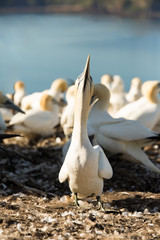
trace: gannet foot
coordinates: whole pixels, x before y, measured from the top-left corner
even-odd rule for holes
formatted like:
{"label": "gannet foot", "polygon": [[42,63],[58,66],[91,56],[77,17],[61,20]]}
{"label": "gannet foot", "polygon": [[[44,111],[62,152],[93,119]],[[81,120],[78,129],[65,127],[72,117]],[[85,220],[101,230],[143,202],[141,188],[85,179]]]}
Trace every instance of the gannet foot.
{"label": "gannet foot", "polygon": [[78,200],[77,193],[74,193],[75,197],[75,204],[79,209],[80,206],[78,202]]}
{"label": "gannet foot", "polygon": [[100,196],[98,196],[96,197],[98,205],[98,206],[97,210],[101,210],[105,211],[105,210],[101,201],[101,200]]}

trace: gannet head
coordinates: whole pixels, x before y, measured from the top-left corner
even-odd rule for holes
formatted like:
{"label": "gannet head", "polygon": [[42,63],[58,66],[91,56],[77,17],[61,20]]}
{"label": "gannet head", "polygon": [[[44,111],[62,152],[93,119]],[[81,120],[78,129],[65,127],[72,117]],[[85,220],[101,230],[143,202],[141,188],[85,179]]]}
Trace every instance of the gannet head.
{"label": "gannet head", "polygon": [[109,104],[110,96],[110,92],[108,88],[102,84],[98,83],[99,84],[95,84],[94,87],[93,95],[92,98],[94,102],[96,98],[97,99],[98,99],[97,103],[95,104],[99,106],[98,107],[99,109],[103,109],[106,110]]}
{"label": "gannet head", "polygon": [[112,84],[113,80],[112,76],[108,74],[104,74],[101,78],[100,83],[101,81],[101,84],[105,85],[110,91]]}
{"label": "gannet head", "polygon": [[142,86],[142,80],[138,77],[136,77],[132,79],[131,82],[131,88],[138,89],[140,90]]}
{"label": "gannet head", "polygon": [[0,92],[0,107],[5,108],[11,109],[18,112],[24,113],[19,107],[12,102],[9,98],[2,94],[4,93]]}
{"label": "gannet head", "polygon": [[75,96],[75,92],[76,86],[75,85],[71,85],[67,90],[66,95],[66,100],[68,103],[70,99]]}
{"label": "gannet head", "polygon": [[25,86],[23,81],[16,81],[14,85],[14,88],[15,92],[19,91],[20,90],[24,90]]}
{"label": "gannet head", "polygon": [[51,95],[47,94],[43,94],[40,100],[40,106],[43,111],[52,111],[53,109],[53,105],[55,101],[52,97]]}
{"label": "gannet head", "polygon": [[152,103],[159,103],[158,95],[160,91],[160,81],[147,81],[143,83],[142,88],[142,92],[143,96],[145,96],[151,104]]}
{"label": "gannet head", "polygon": [[116,92],[119,93],[123,92],[124,90],[124,84],[122,78],[118,75],[114,75],[113,78],[112,89],[111,90],[116,93]]}
{"label": "gannet head", "polygon": [[[91,97],[93,93],[93,81],[91,76],[90,75],[90,56],[88,55],[87,61],[83,72],[81,73],[83,74],[80,74],[75,83],[76,88],[75,93],[76,98],[77,100],[79,96],[82,97],[83,97],[85,104],[90,104]],[[77,103],[78,105],[78,102]]]}
{"label": "gannet head", "polygon": [[51,86],[51,90],[55,90],[54,91],[59,93],[62,92],[62,93],[66,92],[66,91],[68,87],[67,81],[65,79],[59,78],[55,80],[54,80]]}

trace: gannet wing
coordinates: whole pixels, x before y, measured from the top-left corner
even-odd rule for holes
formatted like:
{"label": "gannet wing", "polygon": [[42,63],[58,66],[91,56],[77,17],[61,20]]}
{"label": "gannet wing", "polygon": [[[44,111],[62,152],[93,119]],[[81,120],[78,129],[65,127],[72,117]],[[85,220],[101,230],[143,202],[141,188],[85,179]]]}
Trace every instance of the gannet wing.
{"label": "gannet wing", "polygon": [[103,153],[103,149],[98,145],[97,145],[93,147],[98,154],[98,174],[100,178],[104,178],[109,179],[112,177],[113,173],[112,167],[111,166],[104,152]]}
{"label": "gannet wing", "polygon": [[139,122],[134,120],[121,119],[121,121],[117,122],[116,121],[114,122],[103,125],[98,130],[108,137],[111,138],[127,141],[139,140],[158,135],[156,133],[149,129]]}
{"label": "gannet wing", "polygon": [[61,183],[66,181],[69,177],[68,170],[65,162],[64,162],[60,170],[59,175],[59,182]]}

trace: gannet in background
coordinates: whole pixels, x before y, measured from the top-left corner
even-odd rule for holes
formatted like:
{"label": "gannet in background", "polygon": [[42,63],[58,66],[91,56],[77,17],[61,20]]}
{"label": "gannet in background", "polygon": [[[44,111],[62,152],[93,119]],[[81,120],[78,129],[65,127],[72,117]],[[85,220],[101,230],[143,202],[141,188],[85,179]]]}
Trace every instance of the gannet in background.
{"label": "gannet in background", "polygon": [[13,131],[17,133],[21,133],[28,136],[32,136],[36,135],[41,136],[45,136],[43,137],[49,136],[55,133],[56,129],[55,128],[59,123],[58,111],[59,111],[58,106],[59,105],[55,104],[55,101],[51,96],[47,94],[43,94],[41,98],[40,103],[41,109],[36,110],[36,109],[27,110],[25,116],[20,113],[19,113],[13,116],[9,124]]}
{"label": "gannet in background", "polygon": [[18,112],[24,113],[21,109],[21,108],[16,105],[6,96],[1,92],[0,93],[0,108],[4,108],[11,109]]}
{"label": "gannet in background", "polygon": [[151,170],[155,172],[160,174],[160,169],[153,164],[146,154],[142,149],[145,146],[150,144],[154,142],[160,138],[159,134],[147,128],[137,121],[132,120],[128,120],[123,118],[116,119],[111,117],[106,110],[109,100],[110,94],[108,89],[104,85],[100,84],[95,84],[94,88],[93,99],[99,98],[98,100],[94,105],[90,112],[88,122],[88,133],[95,134],[96,142],[102,147],[109,152],[114,154],[121,153],[124,160],[130,160],[134,162],[143,164]]}
{"label": "gannet in background", "polygon": [[119,110],[115,115],[116,119],[118,117],[124,117],[128,119],[137,120],[147,127],[151,129],[153,129],[159,121],[160,119],[160,102],[158,98],[158,94],[160,91],[160,81],[147,81],[143,83],[142,88],[142,97],[136,101],[128,104]]}
{"label": "gannet in background", "polygon": [[139,99],[142,95],[141,90],[142,84],[142,80],[140,78],[136,77],[131,80],[131,85],[129,91],[126,95],[126,98],[128,102],[133,102]]}
{"label": "gannet in background", "polygon": [[17,106],[7,97],[1,92],[0,93],[0,110],[1,108],[0,115],[0,133],[4,133],[5,129],[6,131],[6,126],[5,121],[1,112],[3,108],[7,109],[11,109],[18,112],[25,113]]}
{"label": "gannet in background", "polygon": [[[21,105],[21,100],[24,96],[25,94],[24,83],[21,81],[17,81],[14,85],[15,93],[13,94],[6,94],[6,95],[10,100],[14,102],[14,104],[20,107]],[[9,122],[13,116],[15,112],[10,109],[5,108],[1,108],[0,111],[2,115],[5,122]]]}
{"label": "gannet in background", "polygon": [[108,112],[113,116],[118,110],[128,103],[125,96],[124,88],[124,84],[122,78],[118,75],[114,75],[113,78],[113,80],[110,91],[111,92],[110,103],[108,108]]}
{"label": "gannet in background", "polygon": [[69,87],[66,93],[66,97],[67,105],[64,109],[61,116],[60,123],[63,129],[63,131],[67,139],[68,139],[71,134],[72,134],[74,122],[74,115],[75,99],[75,91],[76,87],[77,86],[73,85]]}
{"label": "gannet in background", "polygon": [[108,74],[103,74],[105,75],[102,75],[100,80],[101,84],[103,84],[111,91],[112,88],[113,78],[112,76]]}
{"label": "gannet in background", "polygon": [[93,91],[93,83],[92,79],[90,75],[89,65],[90,61],[89,55],[87,61],[84,71],[77,79],[75,85],[76,85],[75,102],[74,128],[72,134],[71,143],[66,156],[63,164],[59,173],[59,180],[61,183],[68,179],[71,192],[74,193],[76,205],[79,206],[77,199],[77,193],[87,196],[94,194],[96,195],[99,207],[102,208],[101,199],[100,197],[102,193],[103,189],[103,177],[108,179],[112,177],[112,169],[110,164],[101,147],[97,145],[93,147],[90,142],[88,137],[87,130],[87,122],[90,103],[91,98]]}
{"label": "gannet in background", "polygon": [[34,109],[40,109],[40,101],[41,97],[43,94],[47,94],[53,97],[57,102],[57,105],[58,103],[60,109],[59,110],[61,113],[61,107],[63,102],[62,102],[64,97],[64,93],[65,93],[68,87],[68,85],[65,79],[60,79],[62,78],[58,79],[57,79],[54,81],[53,82],[50,88],[50,89],[45,90],[41,92],[36,92],[26,96],[22,99],[21,106],[23,110]]}
{"label": "gannet in background", "polygon": [[24,82],[22,81],[16,81],[14,85],[14,91],[15,91],[13,96],[13,100],[16,105],[21,106],[21,102],[22,98],[26,95]]}

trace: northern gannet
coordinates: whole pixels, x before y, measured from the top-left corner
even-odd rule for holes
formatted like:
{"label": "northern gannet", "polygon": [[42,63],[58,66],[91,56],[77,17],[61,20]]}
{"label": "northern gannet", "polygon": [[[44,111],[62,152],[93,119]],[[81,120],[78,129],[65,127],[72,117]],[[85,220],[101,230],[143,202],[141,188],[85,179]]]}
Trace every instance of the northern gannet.
{"label": "northern gannet", "polygon": [[24,82],[22,81],[16,81],[14,85],[14,91],[15,91],[13,96],[13,100],[16,105],[21,106],[21,102],[22,98],[26,95]]}
{"label": "northern gannet", "polygon": [[[6,95],[10,100],[14,102],[14,104],[20,107],[21,105],[21,100],[24,96],[25,94],[24,83],[22,81],[18,81],[14,84],[14,88],[15,92],[14,94],[6,94]],[[6,108],[0,108],[0,111],[2,115],[5,122],[9,122],[13,116],[14,115],[14,111],[11,110]]]}
{"label": "northern gannet", "polygon": [[91,97],[93,92],[93,83],[92,79],[90,75],[89,65],[90,61],[89,55],[87,61],[84,71],[77,79],[75,84],[76,86],[75,103],[74,126],[70,145],[63,164],[59,173],[59,180],[61,183],[68,179],[71,192],[75,195],[75,202],[78,207],[77,194],[81,194],[85,196],[88,196],[92,194],[96,195],[99,207],[102,208],[101,199],[100,197],[102,193],[103,189],[103,178],[111,178],[113,173],[111,166],[108,160],[101,147],[97,145],[93,147],[90,142],[88,137],[87,130],[87,123],[88,115],[90,104]]}
{"label": "northern gannet", "polygon": [[6,109],[10,109],[18,112],[25,113],[17,106],[7,97],[1,92],[0,93],[0,133],[4,133],[5,129],[6,131],[6,126],[4,116],[3,114],[6,112],[2,110],[4,109],[4,110]]}
{"label": "northern gannet", "polygon": [[111,91],[113,81],[113,77],[112,76],[108,74],[103,74],[105,75],[102,75],[100,80],[101,84],[103,84]]}
{"label": "northern gannet", "polygon": [[21,106],[23,110],[34,109],[40,109],[40,100],[43,94],[47,94],[52,96],[57,102],[57,103],[59,106],[59,110],[61,113],[61,107],[63,102],[64,94],[66,91],[68,87],[68,85],[65,79],[63,79],[59,78],[54,81],[53,82],[50,88],[50,89],[45,90],[41,92],[36,92],[26,96],[22,98]]}
{"label": "northern gannet", "polygon": [[142,95],[141,90],[142,84],[142,80],[140,78],[136,77],[131,80],[131,85],[128,93],[126,93],[126,98],[128,102],[133,102],[139,99]]}
{"label": "northern gannet", "polygon": [[77,86],[73,85],[69,87],[66,93],[66,97],[67,105],[64,109],[61,116],[60,123],[63,129],[63,131],[67,139],[68,139],[71,134],[72,134],[74,122],[74,115],[75,99],[75,91],[76,87]]}
{"label": "northern gannet", "polygon": [[123,118],[116,119],[110,116],[106,110],[110,95],[109,91],[104,85],[100,84],[95,84],[94,89],[93,98],[98,98],[98,101],[94,105],[90,112],[88,122],[88,134],[91,130],[91,134],[95,134],[97,144],[98,144],[106,150],[111,153],[115,154],[122,153],[122,158],[126,160],[130,160],[134,162],[140,163],[144,165],[153,171],[160,174],[160,169],[154,165],[143,150],[143,147],[150,144],[154,142],[160,138],[159,134],[147,128],[137,121],[132,120],[128,120]]}
{"label": "northern gannet", "polygon": [[135,120],[137,120],[147,127],[151,129],[153,129],[160,119],[160,102],[158,98],[158,95],[160,91],[160,81],[147,81],[143,83],[142,88],[142,97],[136,101],[128,104],[119,110],[114,116],[115,117],[124,117],[128,119]]}
{"label": "northern gannet", "polygon": [[32,136],[37,135],[46,137],[51,135],[55,133],[56,129],[55,128],[59,123],[58,111],[58,107],[55,103],[55,101],[51,96],[47,94],[43,94],[41,98],[40,103],[41,109],[36,110],[34,109],[28,110],[24,116],[20,113],[19,113],[13,116],[9,124],[16,133],[22,133],[26,135],[30,135]]}
{"label": "northern gannet", "polygon": [[111,87],[111,89],[109,89],[111,94],[109,108],[108,106],[108,111],[112,116],[121,108],[129,102],[126,99],[124,90],[124,86],[123,79],[118,75],[114,75],[113,77],[113,81]]}

